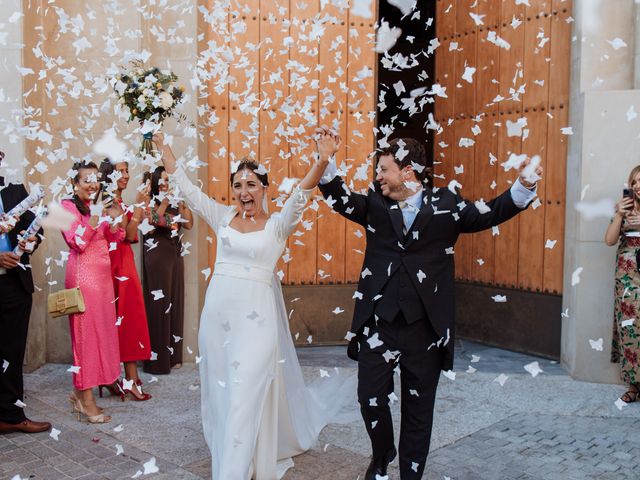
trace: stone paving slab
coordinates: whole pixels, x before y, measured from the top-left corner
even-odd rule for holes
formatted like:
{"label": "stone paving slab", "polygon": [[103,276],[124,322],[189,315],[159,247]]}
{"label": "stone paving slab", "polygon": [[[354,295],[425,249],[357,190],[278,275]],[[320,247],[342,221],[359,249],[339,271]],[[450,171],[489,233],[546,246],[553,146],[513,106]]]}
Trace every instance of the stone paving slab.
{"label": "stone paving slab", "polygon": [[[428,480],[531,480],[636,479],[640,453],[640,404],[629,405],[620,410],[613,404],[625,388],[615,385],[600,385],[573,381],[554,362],[475,345],[458,350],[455,381],[443,376],[438,393],[432,447],[425,476]],[[27,413],[33,419],[49,419],[61,433],[56,441],[46,433],[32,435],[14,434],[0,436],[0,479],[25,478],[53,480],[74,478],[91,479],[129,479],[144,469],[142,465],[154,456],[159,472],[138,478],[195,480],[211,478],[210,457],[200,427],[200,397],[197,367],[187,365],[167,376],[151,377],[143,374],[146,390],[155,396],[150,402],[120,402],[118,398],[108,397],[98,401],[113,417],[113,423],[96,426],[78,422],[66,401],[72,382],[66,365],[49,364],[25,376]],[[285,480],[355,480],[362,477],[369,462],[369,443],[361,421],[347,424],[330,425],[321,432],[318,444],[308,452],[295,458],[295,467],[287,473]],[[299,351],[306,379],[319,375],[319,369],[336,366],[349,370],[354,364],[342,357],[341,349],[330,348]],[[537,360],[544,372],[534,378],[523,370],[523,365]],[[480,356],[475,373],[466,373],[472,355]],[[397,402],[392,409],[397,435],[399,411]],[[390,480],[399,479],[398,467],[391,465]],[[495,380],[501,374],[508,376],[502,387]],[[118,444],[124,453],[116,455]]]}

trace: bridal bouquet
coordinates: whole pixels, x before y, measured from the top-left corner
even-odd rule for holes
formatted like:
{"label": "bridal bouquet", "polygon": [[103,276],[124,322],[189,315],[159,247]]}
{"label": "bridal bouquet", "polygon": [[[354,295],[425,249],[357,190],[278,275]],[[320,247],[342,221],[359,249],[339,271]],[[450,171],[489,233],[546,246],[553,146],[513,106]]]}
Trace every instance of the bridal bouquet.
{"label": "bridal bouquet", "polygon": [[[184,99],[184,86],[175,86],[178,78],[174,72],[164,72],[156,67],[146,69],[141,61],[132,61],[128,67],[123,67],[113,82],[114,89],[119,99],[118,104],[127,107],[130,115],[128,122],[136,120],[140,123],[143,131],[143,139],[141,151],[144,155],[152,151],[152,138],[153,132],[150,127],[156,125],[161,125],[165,119],[174,115],[174,110]],[[181,114],[177,117],[182,121],[186,118],[185,114]]]}

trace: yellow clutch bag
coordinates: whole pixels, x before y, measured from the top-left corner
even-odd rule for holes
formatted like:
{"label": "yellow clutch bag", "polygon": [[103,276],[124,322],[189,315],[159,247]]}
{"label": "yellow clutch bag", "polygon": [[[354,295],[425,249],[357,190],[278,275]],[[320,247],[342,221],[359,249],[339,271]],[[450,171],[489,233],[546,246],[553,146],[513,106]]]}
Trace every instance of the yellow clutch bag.
{"label": "yellow clutch bag", "polygon": [[48,308],[48,312],[52,317],[56,317],[78,313],[83,313],[85,310],[85,304],[84,299],[79,287],[74,288],[65,289],[49,294],[47,302]]}

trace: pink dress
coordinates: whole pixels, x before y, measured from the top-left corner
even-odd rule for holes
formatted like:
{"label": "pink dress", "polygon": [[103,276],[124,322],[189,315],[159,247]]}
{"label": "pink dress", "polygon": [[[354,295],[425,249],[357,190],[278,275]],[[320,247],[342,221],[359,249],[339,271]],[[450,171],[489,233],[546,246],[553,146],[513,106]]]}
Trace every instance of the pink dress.
{"label": "pink dress", "polygon": [[125,234],[124,229],[120,228],[115,232],[111,232],[109,224],[103,222],[94,228],[89,225],[89,216],[83,216],[71,200],[63,200],[62,206],[77,218],[69,230],[62,232],[64,238],[70,249],[70,254],[66,268],[65,287],[70,288],[79,286],[85,301],[86,311],[81,314],[74,314],[69,316],[74,365],[80,370],[72,376],[75,389],[84,390],[103,384],[113,383],[120,375],[120,360],[118,334],[116,323],[116,311],[109,252],[110,243],[123,241]]}

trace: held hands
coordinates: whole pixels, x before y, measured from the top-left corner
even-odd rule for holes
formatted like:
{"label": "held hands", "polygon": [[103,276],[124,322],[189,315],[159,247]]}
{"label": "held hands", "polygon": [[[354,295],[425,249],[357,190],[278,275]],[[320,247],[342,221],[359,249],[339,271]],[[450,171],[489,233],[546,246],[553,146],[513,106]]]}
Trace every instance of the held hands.
{"label": "held hands", "polygon": [[314,141],[315,140],[318,153],[321,161],[326,161],[337,153],[341,145],[341,137],[334,131],[325,126],[315,129]]}
{"label": "held hands", "polygon": [[626,197],[619,201],[616,205],[616,214],[621,217],[627,217],[631,224],[630,218],[633,216],[637,219],[638,215],[629,215],[632,213],[634,205],[634,199]]}
{"label": "held hands", "polygon": [[147,205],[150,200],[150,191],[151,189],[149,181],[146,181],[138,190],[136,197],[135,204],[138,205],[143,204]]}
{"label": "held hands", "polygon": [[19,247],[23,252],[28,253],[32,253],[35,247],[37,240],[37,236],[33,236],[28,238],[22,238],[25,232],[24,230],[20,232],[20,236]]}
{"label": "held hands", "polygon": [[152,140],[160,150],[161,149],[165,144],[165,138],[163,133],[161,132],[157,132],[152,136]]}
{"label": "held hands", "polygon": [[10,269],[15,268],[19,263],[20,258],[12,252],[2,252],[0,255],[0,268]]}
{"label": "held hands", "polygon": [[158,132],[153,135],[152,139],[160,151],[162,155],[162,161],[165,168],[168,174],[173,174],[176,170],[176,159],[169,145],[165,144],[165,137],[162,132]]}
{"label": "held hands", "polygon": [[544,169],[539,163],[539,157],[527,158],[522,164],[519,169],[519,180],[524,187],[530,190],[534,189],[538,181],[542,179]]}

